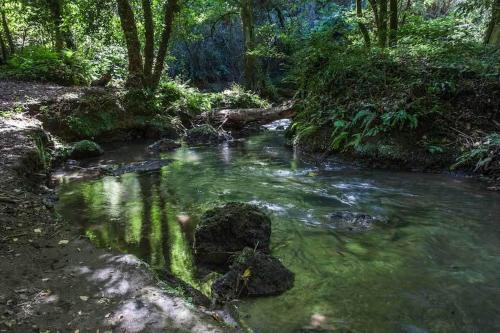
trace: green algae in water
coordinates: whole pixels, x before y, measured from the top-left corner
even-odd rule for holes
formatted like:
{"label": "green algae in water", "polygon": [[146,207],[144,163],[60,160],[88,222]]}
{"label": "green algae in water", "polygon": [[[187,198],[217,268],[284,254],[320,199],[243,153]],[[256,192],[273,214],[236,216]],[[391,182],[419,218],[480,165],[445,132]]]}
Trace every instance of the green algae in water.
{"label": "green algae in water", "polygon": [[[100,246],[108,246],[137,255],[155,267],[168,269],[180,278],[207,292],[209,285],[197,276],[190,247],[194,228],[203,211],[220,203],[234,200],[254,203],[267,210],[273,219],[272,251],[296,274],[295,288],[280,296],[245,300],[237,304],[248,324],[257,332],[294,332],[304,327],[321,327],[328,330],[362,332],[491,332],[500,331],[500,255],[499,194],[484,191],[479,183],[447,176],[389,172],[357,169],[333,162],[320,166],[304,163],[283,147],[283,140],[274,133],[256,135],[244,143],[197,148],[182,148],[163,157],[176,160],[158,172],[143,174],[131,174],[84,182],[70,182],[61,186],[58,210],[68,220],[81,224],[84,233]],[[360,233],[339,232],[329,222],[328,215],[337,210],[352,210],[389,218],[393,223]]]}

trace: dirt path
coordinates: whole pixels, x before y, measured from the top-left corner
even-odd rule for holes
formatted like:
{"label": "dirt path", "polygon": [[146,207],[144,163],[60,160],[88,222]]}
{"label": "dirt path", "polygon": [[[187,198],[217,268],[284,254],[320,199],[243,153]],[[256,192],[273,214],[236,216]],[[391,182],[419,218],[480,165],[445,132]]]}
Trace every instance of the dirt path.
{"label": "dirt path", "polygon": [[[38,152],[35,142],[43,142],[43,133],[38,122],[24,116],[16,116],[12,118],[0,118],[0,328],[0,332],[185,332],[219,332],[228,331],[206,311],[187,302],[166,285],[159,282],[145,265],[133,256],[97,249],[86,239],[79,236],[79,231],[68,221],[57,220],[52,209],[55,192],[46,187],[47,175],[40,172],[35,162]],[[5,106],[17,103],[14,97],[3,101],[0,96],[0,103]]]}

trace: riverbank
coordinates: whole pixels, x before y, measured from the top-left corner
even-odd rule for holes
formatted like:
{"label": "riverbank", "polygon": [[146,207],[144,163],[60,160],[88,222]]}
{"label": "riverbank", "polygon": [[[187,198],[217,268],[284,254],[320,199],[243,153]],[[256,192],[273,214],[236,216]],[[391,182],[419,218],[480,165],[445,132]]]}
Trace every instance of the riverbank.
{"label": "riverbank", "polygon": [[146,265],[133,256],[106,249],[96,249],[86,238],[82,237],[76,225],[60,219],[54,214],[53,205],[56,199],[54,191],[48,187],[48,174],[45,169],[44,160],[45,149],[51,145],[50,139],[41,128],[40,121],[21,115],[0,118],[0,175],[2,182],[0,189],[0,218],[1,222],[0,269],[3,273],[0,278],[0,332],[76,331],[159,332],[170,330],[181,332],[222,332],[230,330],[214,319],[222,317],[189,303],[182,295],[179,286],[168,285],[159,281]]}

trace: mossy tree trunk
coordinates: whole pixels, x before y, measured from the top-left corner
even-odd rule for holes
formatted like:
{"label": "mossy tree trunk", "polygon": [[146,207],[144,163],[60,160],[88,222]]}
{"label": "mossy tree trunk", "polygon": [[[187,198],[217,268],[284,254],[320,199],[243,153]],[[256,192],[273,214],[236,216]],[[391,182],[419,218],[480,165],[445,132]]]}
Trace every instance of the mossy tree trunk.
{"label": "mossy tree trunk", "polygon": [[397,41],[398,21],[398,0],[389,0],[390,15],[389,24],[389,46],[394,47],[397,45]]}
{"label": "mossy tree trunk", "polygon": [[369,48],[371,47],[371,41],[369,32],[366,26],[362,21],[363,17],[362,4],[362,0],[356,0],[356,12],[358,20],[358,26],[363,36],[366,47]]}
{"label": "mossy tree trunk", "polygon": [[15,53],[15,46],[11,32],[9,28],[5,11],[2,9],[0,9],[1,18],[2,22],[2,29],[6,39],[9,47],[10,53],[11,54]]}
{"label": "mossy tree trunk", "polygon": [[0,64],[3,64],[7,62],[8,58],[8,52],[7,47],[5,43],[2,35],[2,31],[0,29]]}
{"label": "mossy tree trunk", "polygon": [[64,35],[62,31],[62,5],[60,0],[46,0],[49,9],[51,14],[54,26],[55,49],[60,52],[64,47]]}
{"label": "mossy tree trunk", "polygon": [[485,36],[485,43],[497,46],[500,46],[500,0],[493,0],[492,7],[491,18]]}
{"label": "mossy tree trunk", "polygon": [[240,9],[240,13],[244,39],[244,73],[245,87],[250,90],[256,91],[260,90],[259,83],[260,70],[257,56],[251,53],[255,50],[256,45],[254,21],[254,0],[241,0]]}
{"label": "mossy tree trunk", "polygon": [[387,45],[387,26],[388,16],[387,18],[388,10],[388,5],[387,0],[378,0],[379,8],[379,17],[378,36],[378,40],[379,46],[384,49]]}
{"label": "mossy tree trunk", "polygon": [[388,16],[388,0],[368,0],[372,9],[375,23],[377,30],[378,44],[381,48],[385,48],[387,45]]}
{"label": "mossy tree trunk", "polygon": [[142,88],[144,83],[144,74],[143,61],[141,53],[141,46],[138,35],[137,27],[134,14],[131,6],[128,0],[117,0],[118,9],[121,25],[124,35],[127,48],[128,60],[128,76],[126,85],[131,88]]}
{"label": "mossy tree trunk", "polygon": [[179,5],[178,0],[169,0],[164,7],[164,15],[163,28],[160,40],[160,44],[158,50],[153,74],[151,84],[148,86],[153,89],[157,87],[160,81],[164,68],[168,47],[172,33],[174,20],[177,13],[180,9]]}
{"label": "mossy tree trunk", "polygon": [[156,89],[163,73],[168,47],[172,32],[174,19],[176,14],[179,10],[178,0],[169,0],[165,2],[163,26],[158,49],[155,60],[154,39],[155,34],[151,0],[143,0],[142,4],[144,15],[145,38],[144,63],[141,52],[141,44],[139,38],[137,26],[133,10],[128,0],[117,0],[118,8],[118,12],[127,47],[129,66],[129,70],[127,82],[127,86],[131,88],[145,88]]}

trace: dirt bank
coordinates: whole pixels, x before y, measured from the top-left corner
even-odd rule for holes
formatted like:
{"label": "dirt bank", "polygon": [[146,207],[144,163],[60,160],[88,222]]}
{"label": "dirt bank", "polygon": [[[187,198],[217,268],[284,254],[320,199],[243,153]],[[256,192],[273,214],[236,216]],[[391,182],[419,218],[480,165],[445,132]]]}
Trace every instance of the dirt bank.
{"label": "dirt bank", "polygon": [[[46,186],[48,176],[43,170],[43,149],[50,144],[40,126],[39,122],[21,115],[0,119],[0,228],[0,319],[0,332],[94,332],[98,331],[129,332],[222,332],[230,330],[212,318],[221,317],[189,303],[173,287],[162,283],[151,273],[147,266],[132,256],[95,248],[70,222],[56,218],[52,209],[55,193]],[[2,105],[17,103],[16,97],[1,101]]]}

